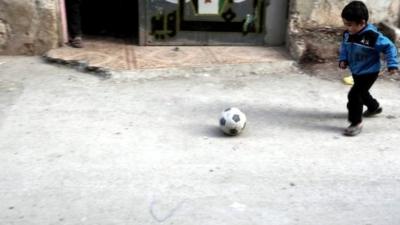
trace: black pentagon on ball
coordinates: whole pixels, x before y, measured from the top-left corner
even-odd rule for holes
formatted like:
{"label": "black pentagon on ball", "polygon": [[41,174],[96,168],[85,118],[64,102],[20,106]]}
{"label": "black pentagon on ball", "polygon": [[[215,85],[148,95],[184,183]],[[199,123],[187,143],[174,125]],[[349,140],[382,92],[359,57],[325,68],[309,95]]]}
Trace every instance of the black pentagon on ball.
{"label": "black pentagon on ball", "polygon": [[220,124],[221,126],[225,126],[226,122],[225,118],[221,118],[220,120]]}
{"label": "black pentagon on ball", "polygon": [[231,110],[231,108],[228,108],[224,110],[225,112]]}
{"label": "black pentagon on ball", "polygon": [[235,114],[232,118],[235,122],[239,122],[240,120],[240,116],[237,114]]}
{"label": "black pentagon on ball", "polygon": [[236,129],[230,129],[229,132],[231,135],[235,135],[239,133],[238,132]]}

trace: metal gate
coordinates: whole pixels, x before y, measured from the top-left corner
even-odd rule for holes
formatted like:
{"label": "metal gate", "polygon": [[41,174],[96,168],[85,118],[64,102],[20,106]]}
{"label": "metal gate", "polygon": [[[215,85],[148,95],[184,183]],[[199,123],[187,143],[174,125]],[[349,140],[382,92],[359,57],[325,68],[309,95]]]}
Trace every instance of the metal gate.
{"label": "metal gate", "polygon": [[142,24],[146,33],[141,36],[143,45],[263,45],[266,32],[265,25],[268,0],[147,0],[142,8],[144,12],[140,18],[145,21]]}

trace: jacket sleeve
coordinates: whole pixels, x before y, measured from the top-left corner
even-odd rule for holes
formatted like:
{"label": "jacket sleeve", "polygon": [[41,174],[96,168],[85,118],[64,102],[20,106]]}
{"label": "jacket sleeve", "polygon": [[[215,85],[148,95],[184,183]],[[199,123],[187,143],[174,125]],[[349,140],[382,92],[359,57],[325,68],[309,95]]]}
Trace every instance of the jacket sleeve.
{"label": "jacket sleeve", "polygon": [[397,55],[397,49],[395,45],[386,37],[382,35],[379,35],[376,45],[376,49],[380,52],[383,52],[385,56],[385,61],[386,59],[388,69],[398,69],[399,67],[399,65]]}
{"label": "jacket sleeve", "polygon": [[345,41],[345,33],[343,33],[343,39],[340,46],[339,58],[339,62],[346,61],[344,62],[348,62],[348,53],[344,43]]}
{"label": "jacket sleeve", "polygon": [[340,48],[339,62],[345,61],[347,62],[348,60],[347,55],[347,51],[343,42],[342,41]]}

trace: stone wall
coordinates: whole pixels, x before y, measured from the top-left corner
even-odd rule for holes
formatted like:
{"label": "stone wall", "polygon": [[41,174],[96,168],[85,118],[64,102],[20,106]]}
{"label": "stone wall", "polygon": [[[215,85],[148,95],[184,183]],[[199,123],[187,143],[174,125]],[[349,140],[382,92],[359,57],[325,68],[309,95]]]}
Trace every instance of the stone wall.
{"label": "stone wall", "polygon": [[[328,60],[336,59],[338,54],[338,48],[343,30],[343,26],[341,16],[341,12],[344,6],[352,0],[338,0],[334,1],[326,0],[291,0],[290,4],[287,43],[290,52],[295,59],[302,61],[314,61],[321,62]],[[364,0],[370,12],[370,22],[377,24],[382,21],[386,21],[391,24],[399,25],[399,20],[400,0]]]}
{"label": "stone wall", "polygon": [[[342,26],[342,21],[340,15],[342,10],[345,5],[352,1],[350,0],[338,0],[334,1],[326,0],[292,0],[291,11],[296,14],[298,14],[298,26],[303,27],[338,26]],[[370,14],[370,22],[377,23],[382,21],[387,20],[394,23],[398,22],[399,18],[400,0],[364,0],[369,10]]]}
{"label": "stone wall", "polygon": [[60,39],[58,16],[58,0],[0,0],[0,54],[17,54],[36,55],[41,54],[52,48],[58,46]]}

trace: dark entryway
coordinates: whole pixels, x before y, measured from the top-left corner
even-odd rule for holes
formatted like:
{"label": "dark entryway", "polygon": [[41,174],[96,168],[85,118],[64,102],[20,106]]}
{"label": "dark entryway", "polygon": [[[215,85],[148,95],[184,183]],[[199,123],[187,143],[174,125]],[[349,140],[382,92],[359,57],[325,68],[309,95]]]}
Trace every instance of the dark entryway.
{"label": "dark entryway", "polygon": [[82,0],[82,27],[84,35],[90,35],[112,37],[128,39],[136,43],[138,42],[138,0]]}

